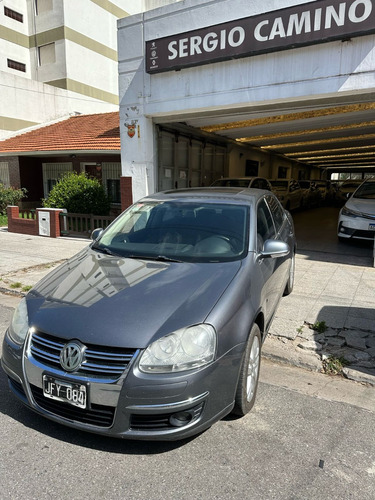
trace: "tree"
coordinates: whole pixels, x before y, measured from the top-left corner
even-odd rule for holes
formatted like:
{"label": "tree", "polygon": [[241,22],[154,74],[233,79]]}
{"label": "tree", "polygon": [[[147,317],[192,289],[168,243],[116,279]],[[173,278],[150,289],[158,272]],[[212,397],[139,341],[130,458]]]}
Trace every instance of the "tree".
{"label": "tree", "polygon": [[100,215],[108,215],[110,210],[110,202],[101,183],[96,179],[88,178],[85,173],[78,174],[74,172],[70,172],[62,177],[51,190],[47,198],[43,200],[43,206],[47,208],[64,208],[70,213],[76,213]]}

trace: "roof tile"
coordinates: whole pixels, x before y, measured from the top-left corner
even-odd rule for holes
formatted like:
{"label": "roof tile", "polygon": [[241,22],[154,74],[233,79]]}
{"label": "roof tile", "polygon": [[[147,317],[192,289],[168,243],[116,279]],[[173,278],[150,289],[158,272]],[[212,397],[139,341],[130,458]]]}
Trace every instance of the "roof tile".
{"label": "roof tile", "polygon": [[48,151],[91,150],[101,151],[104,150],[121,150],[120,140],[119,117],[119,112],[117,112],[99,114],[74,116],[62,121],[0,141],[0,153],[15,153],[39,151]]}

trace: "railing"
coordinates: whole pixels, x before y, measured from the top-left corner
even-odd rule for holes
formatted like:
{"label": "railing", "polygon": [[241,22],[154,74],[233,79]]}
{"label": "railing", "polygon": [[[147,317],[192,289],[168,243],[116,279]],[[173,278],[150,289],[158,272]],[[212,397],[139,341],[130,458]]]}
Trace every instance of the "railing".
{"label": "railing", "polygon": [[21,209],[23,210],[19,210],[19,218],[25,219],[36,220],[36,210],[34,209]]}
{"label": "railing", "polygon": [[91,233],[94,229],[99,227],[104,229],[116,218],[112,216],[105,216],[86,214],[60,213],[60,230],[61,236],[79,236],[90,237]]}

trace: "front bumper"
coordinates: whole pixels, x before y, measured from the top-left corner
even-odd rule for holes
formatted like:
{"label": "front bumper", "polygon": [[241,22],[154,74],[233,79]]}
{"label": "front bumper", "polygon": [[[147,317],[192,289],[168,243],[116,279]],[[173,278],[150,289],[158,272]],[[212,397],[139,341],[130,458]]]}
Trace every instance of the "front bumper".
{"label": "front bumper", "polygon": [[[187,438],[202,431],[230,412],[234,403],[234,396],[243,349],[243,344],[234,348],[224,356],[213,363],[199,370],[172,374],[146,374],[139,371],[138,366],[140,351],[136,352],[134,358],[127,369],[117,379],[69,374],[58,368],[44,363],[34,357],[30,348],[30,335],[23,347],[14,344],[6,333],[3,348],[2,366],[8,377],[10,389],[22,402],[38,413],[52,420],[74,428],[99,434],[128,439],[161,440],[175,440]],[[67,382],[80,383],[87,385],[89,403],[86,409],[82,409],[64,402],[49,399],[44,396],[42,384],[43,375],[48,375]]]}
{"label": "front bumper", "polygon": [[358,216],[356,217],[350,217],[340,214],[338,224],[338,236],[341,238],[351,239],[351,238],[371,241],[374,240],[375,234],[375,218],[367,218]]}

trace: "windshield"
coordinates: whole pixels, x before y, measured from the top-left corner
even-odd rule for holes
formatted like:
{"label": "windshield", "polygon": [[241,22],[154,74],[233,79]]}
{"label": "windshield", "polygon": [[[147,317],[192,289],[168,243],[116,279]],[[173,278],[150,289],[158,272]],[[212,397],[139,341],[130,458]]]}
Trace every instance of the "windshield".
{"label": "windshield", "polygon": [[248,246],[248,226],[249,212],[248,207],[239,205],[169,201],[163,202],[151,202],[138,202],[124,212],[103,234],[101,238],[92,245],[93,249],[107,253],[125,257],[145,259],[196,262],[222,262],[240,259],[246,255]]}
{"label": "windshield", "polygon": [[341,188],[344,189],[356,189],[360,184],[360,182],[352,182],[354,183],[347,182],[349,183],[344,183]]}
{"label": "windshield", "polygon": [[353,198],[367,199],[375,199],[375,181],[373,182],[366,182],[359,187],[355,192],[353,196]]}

